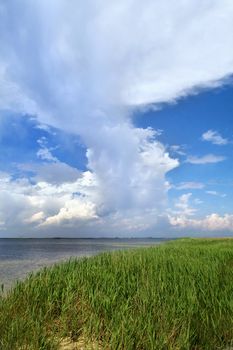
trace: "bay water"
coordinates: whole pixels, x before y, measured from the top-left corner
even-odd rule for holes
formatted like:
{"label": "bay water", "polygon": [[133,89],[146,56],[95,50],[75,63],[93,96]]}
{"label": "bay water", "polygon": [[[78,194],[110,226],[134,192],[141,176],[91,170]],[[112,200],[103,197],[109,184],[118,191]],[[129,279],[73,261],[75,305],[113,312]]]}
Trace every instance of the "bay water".
{"label": "bay water", "polygon": [[21,239],[2,239],[0,241],[0,285],[4,285],[4,289],[8,289],[13,286],[16,281],[25,279],[30,272],[38,270],[46,266],[49,266],[60,261],[64,261],[74,257],[80,258],[92,256],[102,252],[124,249],[129,249],[139,247],[149,246],[162,243],[166,239],[155,238],[135,239],[137,238],[127,239],[62,239]]}

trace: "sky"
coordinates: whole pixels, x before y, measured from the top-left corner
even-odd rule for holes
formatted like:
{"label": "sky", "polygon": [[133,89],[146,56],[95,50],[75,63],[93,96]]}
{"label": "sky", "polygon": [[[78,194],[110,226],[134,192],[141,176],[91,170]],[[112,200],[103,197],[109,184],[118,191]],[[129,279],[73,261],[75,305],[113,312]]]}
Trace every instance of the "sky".
{"label": "sky", "polygon": [[189,236],[228,236],[233,234],[233,8],[232,0],[182,1],[129,0],[109,1],[103,0],[71,1],[59,0],[0,0],[0,237],[166,237]]}

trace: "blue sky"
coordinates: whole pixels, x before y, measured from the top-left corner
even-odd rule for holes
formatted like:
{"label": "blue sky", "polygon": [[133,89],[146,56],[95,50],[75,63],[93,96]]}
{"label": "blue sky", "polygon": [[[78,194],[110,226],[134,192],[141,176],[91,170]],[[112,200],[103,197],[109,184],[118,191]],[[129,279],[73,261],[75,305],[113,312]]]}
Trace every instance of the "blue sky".
{"label": "blue sky", "polygon": [[[144,127],[149,126],[162,131],[159,138],[163,144],[167,145],[168,149],[172,155],[180,159],[181,165],[167,174],[167,179],[176,186],[184,182],[192,182],[202,184],[204,188],[190,189],[194,196],[204,202],[198,205],[199,211],[202,215],[212,212],[217,212],[222,214],[226,211],[233,211],[232,197],[233,193],[233,132],[232,128],[233,124],[233,86],[229,84],[224,87],[201,92],[197,95],[182,99],[178,103],[164,106],[161,110],[137,114],[134,121],[137,126]],[[208,154],[225,157],[225,161],[207,164],[191,164],[187,162],[188,156],[193,156],[202,157]],[[215,131],[220,135],[227,140],[227,144],[219,145],[202,139],[202,135],[209,130]],[[178,190],[172,189],[169,193],[169,198],[176,200],[178,193],[187,193],[189,189]],[[180,146],[182,154],[176,153],[170,146],[175,145]],[[218,192],[216,195],[207,192],[209,191]]]}
{"label": "blue sky", "polygon": [[144,236],[231,235],[233,231],[233,105],[233,86],[232,82],[233,66],[233,42],[231,34],[233,29],[233,4],[228,0],[224,0],[220,3],[177,2],[176,6],[167,1],[162,4],[158,1],[146,0],[146,5],[137,0],[133,5],[130,1],[87,3],[70,1],[69,5],[62,0],[48,2],[41,0],[26,6],[26,2],[16,6],[13,1],[0,5],[0,150],[0,237],[101,236]]}

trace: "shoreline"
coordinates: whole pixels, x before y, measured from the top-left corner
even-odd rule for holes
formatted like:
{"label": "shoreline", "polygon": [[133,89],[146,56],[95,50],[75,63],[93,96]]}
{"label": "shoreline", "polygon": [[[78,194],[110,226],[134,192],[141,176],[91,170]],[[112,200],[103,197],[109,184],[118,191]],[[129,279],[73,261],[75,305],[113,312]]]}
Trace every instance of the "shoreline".
{"label": "shoreline", "polygon": [[[0,284],[4,284],[6,290],[8,290],[16,284],[17,280],[21,281],[28,277],[31,273],[39,271],[39,270],[70,259],[71,258],[80,258],[93,256],[105,251],[112,251],[124,249],[129,249],[142,246],[147,246],[153,244],[158,244],[161,242],[156,239],[144,240],[140,239],[140,240],[131,239],[129,244],[127,243],[128,239],[122,240],[117,239],[105,240],[101,242],[98,238],[98,244],[95,243],[96,239],[88,240],[75,240],[75,244],[71,239],[68,244],[66,239],[53,240],[49,239],[48,240],[40,239],[38,245],[38,239],[32,240],[34,239],[27,240],[31,243],[28,247],[21,238],[22,246],[15,245],[16,249],[13,249],[11,245],[0,246]],[[22,255],[23,258],[15,259],[13,254],[17,255]],[[7,241],[13,242],[14,238]],[[6,260],[5,255],[10,255]],[[27,249],[29,249],[30,253],[29,256]],[[64,250],[62,248],[64,244]],[[1,254],[1,248],[3,252]],[[21,249],[22,247],[26,249]]]}
{"label": "shoreline", "polygon": [[6,297],[0,300],[0,322],[1,334],[0,345],[4,350],[19,349],[29,345],[33,350],[48,349],[73,350],[72,347],[81,350],[86,339],[96,340],[82,348],[87,350],[87,346],[98,348],[127,349],[139,348],[143,350],[186,349],[225,349],[233,344],[233,273],[232,269],[233,253],[233,239],[226,239],[182,239],[151,247],[107,252],[88,258],[61,263],[38,272],[16,286]]}

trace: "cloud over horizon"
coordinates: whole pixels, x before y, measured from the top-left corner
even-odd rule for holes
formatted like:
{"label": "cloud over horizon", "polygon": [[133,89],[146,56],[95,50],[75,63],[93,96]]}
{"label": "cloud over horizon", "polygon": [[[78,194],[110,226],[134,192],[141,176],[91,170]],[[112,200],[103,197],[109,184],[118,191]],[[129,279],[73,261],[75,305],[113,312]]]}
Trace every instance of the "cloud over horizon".
{"label": "cloud over horizon", "polygon": [[[16,2],[10,0],[6,3],[0,2],[0,109],[35,116],[42,125],[49,125],[70,133],[78,134],[86,147],[87,165],[89,171],[77,174],[77,179],[70,182],[78,185],[78,192],[75,185],[61,198],[59,192],[64,184],[53,185],[48,177],[41,182],[42,170],[37,169],[39,185],[22,184],[17,182],[17,186],[31,193],[38,191],[39,201],[32,202],[33,195],[24,195],[15,188],[17,195],[13,200],[7,187],[3,195],[17,207],[23,206],[32,213],[29,219],[21,212],[19,220],[47,225],[59,223],[77,218],[76,220],[120,217],[123,223],[129,218],[142,218],[145,212],[153,218],[151,226],[165,210],[168,187],[166,174],[180,164],[178,159],[171,157],[165,146],[159,141],[157,131],[150,128],[135,127],[133,117],[136,110],[153,106],[157,108],[164,103],[173,103],[182,97],[225,84],[233,73],[233,41],[229,33],[233,32],[233,3],[229,0],[224,0],[218,3],[195,1],[170,3],[148,0],[144,2],[127,0],[115,2],[95,1],[36,0]],[[53,170],[65,169],[65,165],[59,163],[48,148],[41,145],[37,155]],[[226,157],[209,154],[204,157],[188,157],[188,162],[195,164],[213,163],[221,161]],[[43,202],[46,188],[54,199],[58,198],[58,204],[51,210]],[[95,184],[87,189],[80,179],[85,179],[88,173]],[[11,180],[3,180],[4,186],[15,187],[16,183]],[[85,193],[79,198],[72,197],[75,192]],[[28,209],[36,203],[40,211]],[[2,213],[1,223],[7,221]],[[66,169],[73,175],[76,170]]]}

